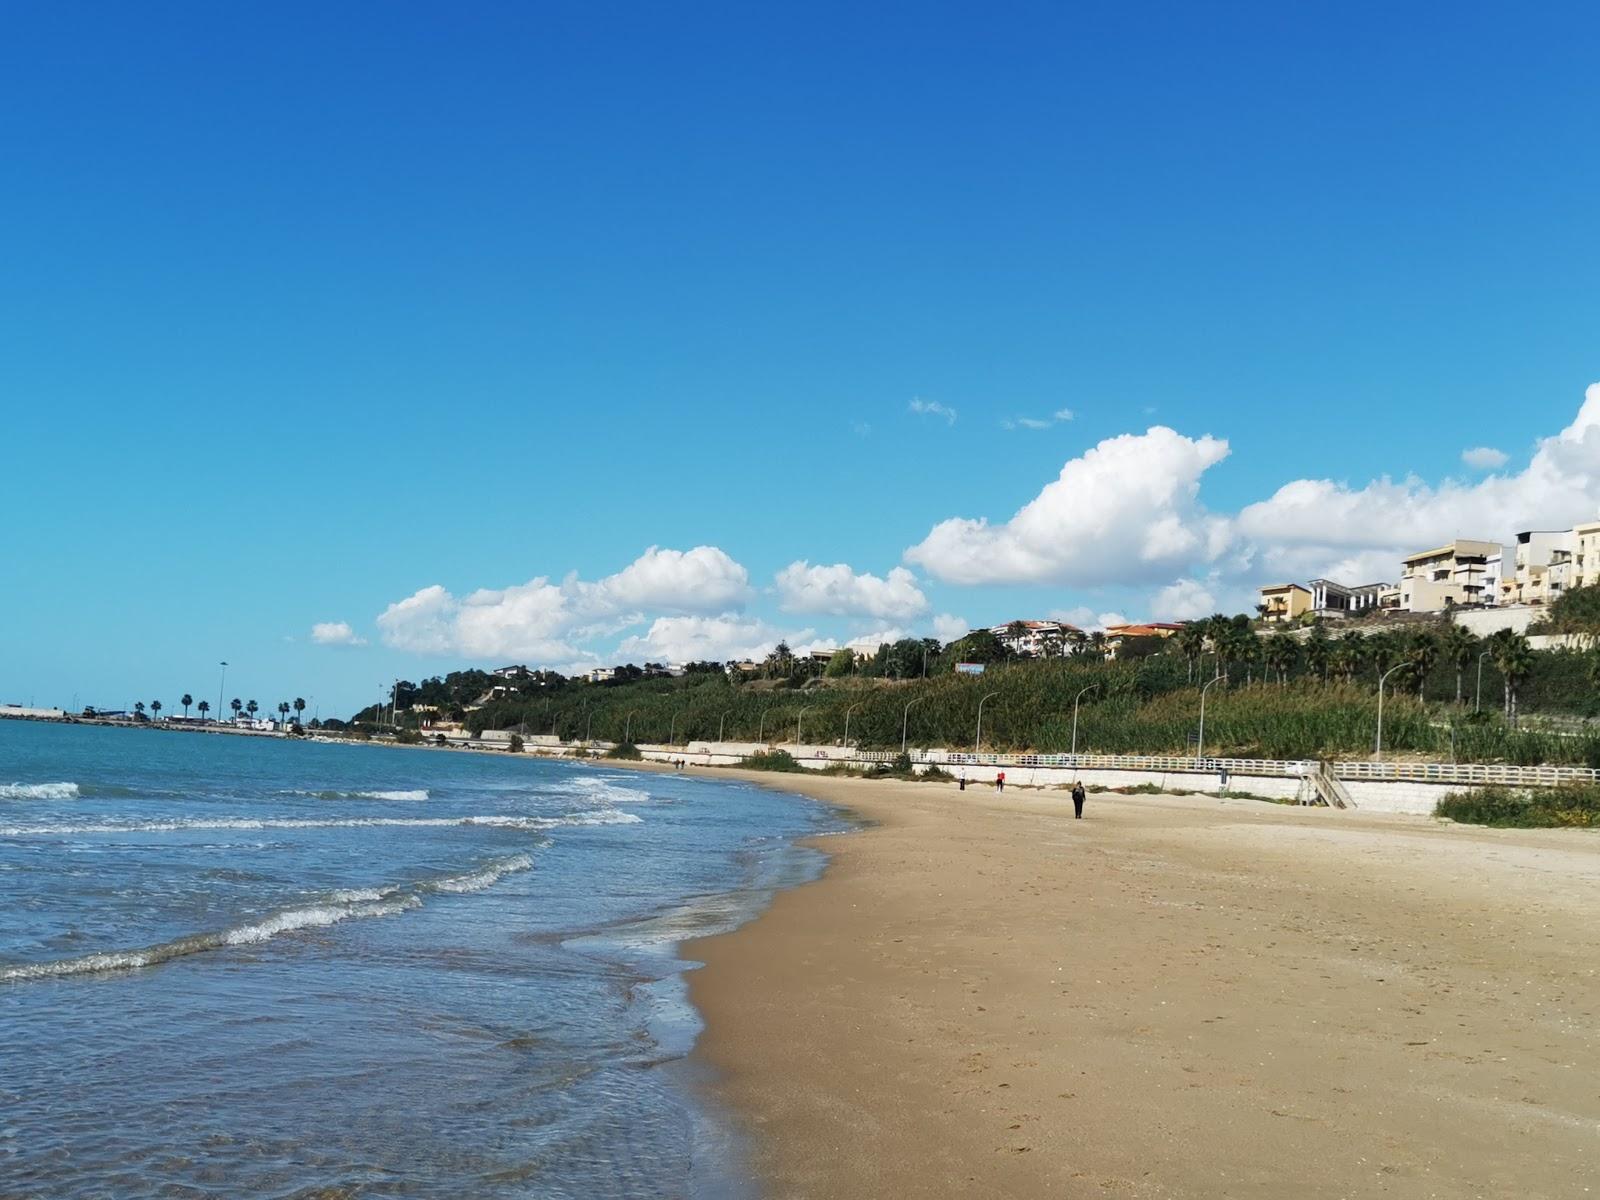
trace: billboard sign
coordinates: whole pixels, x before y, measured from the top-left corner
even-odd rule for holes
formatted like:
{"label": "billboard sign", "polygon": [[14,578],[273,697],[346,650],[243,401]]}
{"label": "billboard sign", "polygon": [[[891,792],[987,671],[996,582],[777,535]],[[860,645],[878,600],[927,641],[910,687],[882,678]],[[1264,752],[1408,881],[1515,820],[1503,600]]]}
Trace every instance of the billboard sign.
{"label": "billboard sign", "polygon": [[958,673],[973,675],[980,675],[984,673],[985,668],[985,664],[979,663],[964,663],[957,663],[955,668]]}

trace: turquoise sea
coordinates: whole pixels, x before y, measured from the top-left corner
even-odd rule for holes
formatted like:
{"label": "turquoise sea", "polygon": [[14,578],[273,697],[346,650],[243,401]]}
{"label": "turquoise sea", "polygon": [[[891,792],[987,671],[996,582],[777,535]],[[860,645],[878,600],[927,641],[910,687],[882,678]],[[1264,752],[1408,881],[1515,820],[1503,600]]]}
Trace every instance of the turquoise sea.
{"label": "turquoise sea", "polygon": [[0,1197],[745,1197],[740,1149],[721,1115],[701,1102],[689,1050],[699,1026],[685,996],[678,942],[733,927],[759,910],[774,890],[815,876],[821,859],[794,839],[838,827],[837,817],[808,801],[743,785],[527,758],[97,727],[0,722]]}

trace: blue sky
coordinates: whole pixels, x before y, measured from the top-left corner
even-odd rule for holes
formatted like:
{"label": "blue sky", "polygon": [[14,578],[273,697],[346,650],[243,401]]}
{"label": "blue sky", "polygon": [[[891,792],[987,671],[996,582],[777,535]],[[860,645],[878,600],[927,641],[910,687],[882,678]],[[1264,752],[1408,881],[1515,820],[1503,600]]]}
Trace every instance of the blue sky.
{"label": "blue sky", "polygon": [[[224,657],[241,696],[316,696],[324,714],[354,708],[389,678],[542,657],[561,665],[869,635],[1064,612],[1081,621],[1240,607],[1263,576],[1379,573],[1417,538],[1509,535],[1517,522],[1569,524],[1600,506],[1599,401],[1579,412],[1600,365],[1596,198],[1600,159],[1590,54],[1600,22],[1591,6],[1321,5],[672,6],[567,4],[351,5],[14,6],[0,45],[0,464],[7,486],[0,700],[113,704],[208,690]],[[312,626],[341,621],[362,644],[318,645]]]}

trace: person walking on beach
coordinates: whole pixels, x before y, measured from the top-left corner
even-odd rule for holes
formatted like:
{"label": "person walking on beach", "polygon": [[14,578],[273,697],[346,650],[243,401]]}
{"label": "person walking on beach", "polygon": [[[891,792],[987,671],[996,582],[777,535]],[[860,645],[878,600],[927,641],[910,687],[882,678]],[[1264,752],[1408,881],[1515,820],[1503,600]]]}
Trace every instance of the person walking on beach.
{"label": "person walking on beach", "polygon": [[1003,792],[1005,783],[1005,773],[1001,771],[997,773],[995,781],[995,788],[997,792]]}
{"label": "person walking on beach", "polygon": [[1075,813],[1075,819],[1082,819],[1086,793],[1081,781],[1075,781],[1071,792]]}

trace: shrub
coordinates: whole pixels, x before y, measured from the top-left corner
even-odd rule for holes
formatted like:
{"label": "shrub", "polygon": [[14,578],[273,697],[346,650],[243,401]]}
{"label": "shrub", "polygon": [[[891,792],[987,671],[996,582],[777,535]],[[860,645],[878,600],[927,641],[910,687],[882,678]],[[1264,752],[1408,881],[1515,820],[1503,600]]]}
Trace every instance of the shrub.
{"label": "shrub", "polygon": [[1587,827],[1600,825],[1600,784],[1570,784],[1555,788],[1526,790],[1495,786],[1448,794],[1436,804],[1435,815],[1463,823],[1513,828]]}
{"label": "shrub", "polygon": [[642,755],[637,746],[630,742],[624,742],[613,746],[603,756],[609,759],[637,761],[642,759]]}
{"label": "shrub", "polygon": [[742,760],[741,766],[751,770],[781,772],[798,772],[806,770],[787,752],[782,750],[755,753]]}
{"label": "shrub", "polygon": [[507,748],[508,752],[513,753],[521,753],[524,748],[524,743],[522,737],[518,734],[511,734]]}

